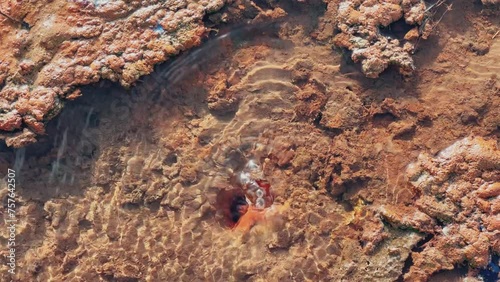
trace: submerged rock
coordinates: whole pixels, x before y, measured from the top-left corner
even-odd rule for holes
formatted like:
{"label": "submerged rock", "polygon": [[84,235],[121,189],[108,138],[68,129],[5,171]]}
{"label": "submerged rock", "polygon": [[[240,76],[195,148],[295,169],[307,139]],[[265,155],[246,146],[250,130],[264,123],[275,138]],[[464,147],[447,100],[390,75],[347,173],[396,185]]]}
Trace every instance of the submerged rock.
{"label": "submerged rock", "polygon": [[[2,7],[0,18],[0,35],[2,42],[0,49],[2,56],[0,63],[0,134],[0,139],[6,139],[9,146],[19,147],[37,141],[32,135],[44,134],[44,124],[58,114],[64,101],[73,99],[80,95],[76,87],[93,83],[106,79],[117,82],[126,87],[131,86],[139,77],[152,72],[154,65],[162,62],[184,50],[200,44],[201,37],[208,31],[202,18],[207,14],[217,12],[226,4],[226,0],[165,2],[159,1],[88,1],[84,0],[72,1],[57,0],[48,2],[44,1],[10,1]],[[19,134],[29,128],[32,134]]]}
{"label": "submerged rock", "polygon": [[[388,217],[389,221],[395,221],[399,224],[412,227],[433,235],[432,239],[424,245],[422,251],[416,251],[412,253],[413,264],[408,273],[404,275],[406,281],[424,281],[437,271],[454,269],[455,265],[467,262],[473,275],[478,269],[487,267],[491,254],[500,252],[499,206],[500,198],[500,151],[495,140],[486,140],[480,137],[467,137],[442,150],[435,158],[425,154],[421,154],[416,162],[409,165],[407,171],[411,184],[418,190],[421,195],[416,202],[417,211],[398,209],[404,213],[396,217]],[[404,219],[410,216],[414,217],[422,212],[437,222],[434,231],[421,230],[419,220],[415,223]]]}
{"label": "submerged rock", "polygon": [[361,62],[362,70],[367,77],[376,78],[386,69],[390,66],[396,66],[401,74],[409,75],[416,69],[411,55],[415,47],[418,38],[426,38],[429,34],[427,20],[425,1],[360,1],[342,0],[340,1],[328,1],[328,7],[327,12],[320,23],[317,37],[321,40],[327,39],[336,46],[345,48],[351,51],[351,57],[354,62]]}
{"label": "submerged rock", "polygon": [[482,3],[486,5],[496,5],[500,4],[500,1],[498,0],[481,0]]}

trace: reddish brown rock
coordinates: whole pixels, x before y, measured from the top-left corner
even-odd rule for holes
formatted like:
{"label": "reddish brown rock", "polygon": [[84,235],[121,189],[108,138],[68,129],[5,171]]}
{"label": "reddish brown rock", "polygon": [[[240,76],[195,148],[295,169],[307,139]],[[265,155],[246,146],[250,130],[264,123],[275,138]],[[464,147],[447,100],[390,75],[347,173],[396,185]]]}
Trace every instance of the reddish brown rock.
{"label": "reddish brown rock", "polygon": [[[324,10],[321,2],[315,10],[308,6],[281,25],[278,33],[250,40],[246,37],[236,50],[214,59],[171,88],[160,79],[161,96],[151,89],[157,76],[146,77],[133,93],[112,87],[105,95],[86,93],[81,102],[68,103],[58,122],[60,134],[40,137],[40,144],[29,147],[21,172],[18,193],[20,226],[17,239],[21,243],[18,262],[21,269],[14,278],[8,275],[4,249],[0,249],[0,280],[31,281],[113,280],[190,281],[228,281],[245,279],[259,281],[399,281],[412,265],[408,280],[425,281],[433,273],[466,265],[476,277],[488,254],[500,251],[500,235],[494,215],[500,210],[499,197],[481,198],[473,192],[498,182],[495,155],[487,146],[478,146],[487,152],[471,156],[476,145],[461,146],[465,152],[438,157],[434,154],[470,133],[492,139],[497,138],[498,79],[492,74],[498,58],[496,49],[481,57],[465,52],[455,28],[463,29],[472,38],[475,34],[474,23],[484,30],[492,26],[485,15],[467,5],[454,5],[452,20],[459,14],[465,21],[443,20],[445,28],[436,40],[440,48],[418,53],[428,61],[419,72],[418,79],[402,82],[399,76],[386,75],[377,81],[361,78],[328,46],[311,39],[308,32],[315,28],[317,14]],[[246,234],[237,234],[219,224],[212,201],[220,184],[226,184],[228,175],[242,157],[254,157],[260,161],[276,195],[275,202],[287,207],[283,217],[269,225],[256,225]],[[239,100],[234,114],[218,117],[208,107],[205,95],[217,84],[233,88]],[[315,80],[325,85],[323,107],[308,109],[307,100],[296,100],[296,93]],[[21,150],[0,151],[0,172],[11,168]],[[156,52],[135,51],[122,58],[126,62],[148,58],[158,59]],[[112,20],[126,15],[129,7],[114,1],[124,10],[101,14]],[[295,109],[299,104],[316,115],[298,121]],[[86,64],[93,59],[93,53],[82,47],[82,56],[72,56],[78,61]],[[413,160],[422,165],[416,174],[404,174],[406,165]],[[476,120],[465,124],[461,118],[467,108],[476,113]],[[455,211],[457,204],[466,207],[451,219],[444,207],[450,205]],[[206,17],[223,21],[227,19],[222,11]],[[102,69],[104,62],[96,61],[89,64],[93,70]],[[24,89],[17,89],[19,93],[0,99],[0,103],[21,95]],[[208,48],[195,58],[211,56],[214,49]],[[118,79],[119,74],[106,66],[107,73]],[[254,14],[266,4],[259,2],[253,9]],[[0,235],[4,242],[9,234],[4,230]],[[0,190],[0,197],[6,198],[7,189]],[[252,4],[235,2],[251,9]],[[439,49],[436,62],[431,56]],[[222,100],[229,96],[224,95],[214,98]]]}
{"label": "reddish brown rock", "polygon": [[36,142],[36,134],[27,128],[24,128],[22,132],[18,132],[5,138],[5,141],[8,147],[20,148],[32,143]]}
{"label": "reddish brown rock", "polygon": [[4,114],[0,114],[0,130],[7,131],[12,131],[21,127],[22,119],[21,117],[16,110]]}
{"label": "reddish brown rock", "polygon": [[[44,132],[44,123],[52,119],[61,110],[65,99],[73,99],[79,95],[69,95],[79,86],[94,83],[102,79],[118,81],[125,87],[129,87],[141,76],[152,72],[153,66],[182,51],[198,45],[202,36],[208,32],[203,21],[204,14],[216,12],[227,3],[223,0],[192,2],[170,2],[165,4],[158,0],[145,2],[137,1],[126,4],[122,1],[71,1],[57,0],[48,2],[44,1],[19,2],[7,1],[1,8],[4,15],[0,15],[0,30],[2,59],[0,63],[0,130],[2,140],[14,136],[11,132],[27,126],[39,135]],[[16,134],[15,144],[28,144],[35,140],[32,135]],[[27,115],[34,117],[38,123],[33,122],[31,117],[24,117]],[[25,119],[25,124],[19,124],[21,119]],[[25,135],[27,140],[20,141]]]}
{"label": "reddish brown rock", "polygon": [[480,187],[477,191],[478,196],[482,198],[487,198],[496,197],[500,195],[500,182],[498,182],[491,184],[487,184]]}
{"label": "reddish brown rock", "polygon": [[496,5],[500,4],[500,1],[498,0],[481,0],[482,3],[486,5]]}
{"label": "reddish brown rock", "polygon": [[422,252],[416,252],[412,253],[413,263],[409,272],[404,276],[405,280],[412,281],[427,280],[433,273],[445,269],[453,269],[454,265],[466,262],[471,266],[471,271],[488,266],[492,250],[497,250],[500,225],[498,214],[494,210],[499,198],[498,187],[500,164],[500,151],[495,140],[488,140],[478,137],[469,137],[458,141],[442,151],[434,158],[424,154],[420,155],[418,161],[409,165],[407,171],[410,180],[413,186],[421,191],[422,195],[418,199],[416,203],[420,213],[422,212],[441,222],[444,226],[435,230],[434,236],[424,247]]}
{"label": "reddish brown rock", "polygon": [[388,205],[384,205],[379,208],[380,215],[392,225],[396,227],[405,229],[408,228],[413,228],[425,233],[433,233],[435,228],[435,220],[428,215],[420,211],[416,207],[411,207]]}
{"label": "reddish brown rock", "polygon": [[[320,22],[316,37],[321,40],[327,40],[335,45],[352,51],[351,58],[356,62],[360,62],[364,73],[367,77],[375,78],[391,65],[397,66],[401,74],[408,75],[412,74],[415,69],[412,57],[412,53],[415,46],[415,39],[421,36],[418,31],[427,15],[425,1],[364,1],[334,0],[328,2],[327,12]],[[391,33],[390,25],[403,19],[407,24],[415,26],[407,35],[385,34],[380,30],[383,29],[387,33]],[[339,31],[334,37],[333,28]]]}

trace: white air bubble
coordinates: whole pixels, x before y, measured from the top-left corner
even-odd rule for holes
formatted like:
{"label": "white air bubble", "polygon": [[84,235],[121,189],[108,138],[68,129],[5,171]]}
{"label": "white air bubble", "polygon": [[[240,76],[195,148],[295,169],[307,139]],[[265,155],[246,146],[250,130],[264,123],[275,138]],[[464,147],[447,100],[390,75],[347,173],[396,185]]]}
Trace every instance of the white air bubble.
{"label": "white air bubble", "polygon": [[264,199],[259,197],[256,201],[256,205],[255,203],[256,208],[261,209],[265,208],[265,201]]}
{"label": "white air bubble", "polygon": [[255,170],[259,169],[259,165],[253,160],[249,160],[247,164],[246,163],[246,168],[250,170]]}
{"label": "white air bubble", "polygon": [[245,184],[249,183],[251,179],[250,178],[250,174],[245,172],[241,172],[239,177],[240,183],[244,185]]}
{"label": "white air bubble", "polygon": [[264,195],[264,191],[261,189],[257,189],[256,192],[256,194],[258,198],[262,198]]}
{"label": "white air bubble", "polygon": [[248,187],[253,190],[261,189],[260,188],[260,186],[255,182],[257,181],[252,180],[248,182],[246,183],[248,183]]}

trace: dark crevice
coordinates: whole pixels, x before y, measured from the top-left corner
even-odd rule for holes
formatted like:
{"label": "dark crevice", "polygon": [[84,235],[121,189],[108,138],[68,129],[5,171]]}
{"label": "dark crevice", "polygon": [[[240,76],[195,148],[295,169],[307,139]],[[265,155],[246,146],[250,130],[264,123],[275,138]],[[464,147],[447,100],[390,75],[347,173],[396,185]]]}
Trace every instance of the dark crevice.
{"label": "dark crevice", "polygon": [[231,109],[226,112],[219,113],[219,112],[212,110],[209,112],[218,120],[224,122],[228,122],[234,118],[238,109],[238,106],[240,105],[236,105],[233,109]]}
{"label": "dark crevice", "polygon": [[78,261],[74,259],[71,259],[63,264],[62,274],[67,274],[74,270],[78,264]]}
{"label": "dark crevice", "polygon": [[241,206],[246,206],[247,204],[245,196],[241,195],[237,195],[236,197],[232,199],[232,201],[230,205],[230,218],[233,223],[237,223],[239,220],[241,216],[240,210]]}
{"label": "dark crevice", "polygon": [[252,2],[256,5],[265,10],[270,9],[272,9],[271,5],[265,0],[253,0]]}
{"label": "dark crevice", "polygon": [[434,235],[432,234],[428,234],[412,248],[412,252],[419,252],[423,251],[424,247],[422,246],[424,245],[428,242],[433,239]]}
{"label": "dark crevice", "polygon": [[[313,125],[315,125],[315,127],[319,129],[326,135],[331,138],[333,138],[343,133],[344,132],[342,129],[326,127],[321,124],[320,123],[322,117],[319,113],[313,121]],[[315,121],[319,119],[319,121]]]}
{"label": "dark crevice", "polygon": [[30,30],[30,25],[24,21],[23,20],[19,20],[12,17],[1,11],[0,10],[0,15],[12,21],[13,22],[20,24],[22,29]]}
{"label": "dark crevice", "polygon": [[253,277],[253,276],[257,274],[253,273],[249,273],[251,274],[246,274],[242,277],[242,281],[246,281]]}
{"label": "dark crevice", "polygon": [[330,191],[331,191],[334,178],[333,174],[330,174],[326,183],[325,190],[326,188],[326,191],[330,193]]}
{"label": "dark crevice", "polygon": [[86,229],[86,230],[91,228],[92,227],[92,223],[89,220],[83,219],[81,220],[80,220],[78,224],[80,228],[85,229]]}
{"label": "dark crevice", "polygon": [[412,140],[416,133],[416,129],[417,128],[413,127],[409,129],[399,133],[394,136],[394,139],[397,140],[401,140],[408,141]]}
{"label": "dark crevice", "polygon": [[160,199],[155,201],[151,202],[146,205],[146,207],[150,209],[151,212],[157,212],[159,210],[161,203]]}
{"label": "dark crevice", "polygon": [[322,112],[319,112],[313,121],[313,124],[316,126],[320,126],[320,122],[322,118]]}
{"label": "dark crevice", "polygon": [[390,24],[386,27],[382,26],[379,27],[379,30],[380,34],[391,39],[395,39],[402,40],[408,31],[415,27],[406,23],[406,22],[403,16],[401,19]]}
{"label": "dark crevice", "polygon": [[340,163],[336,163],[338,164],[335,164],[332,171],[334,171],[332,172],[339,176],[341,175],[342,168],[342,164]]}
{"label": "dark crevice", "polygon": [[496,129],[492,130],[490,134],[493,136],[498,137],[496,138],[500,138],[500,125],[497,125]]}
{"label": "dark crevice", "polygon": [[436,225],[442,228],[446,226],[446,221],[442,219],[436,218],[435,217],[436,221]]}
{"label": "dark crevice", "polygon": [[222,225],[226,225],[227,227],[231,227],[235,226],[240,219],[246,212],[248,205],[245,195],[242,189],[237,189],[225,190],[221,190],[217,195],[215,207],[218,212],[222,217],[223,223],[222,221]]}
{"label": "dark crevice", "polygon": [[36,277],[41,273],[43,269],[42,265],[38,262],[35,262],[29,266],[28,265],[28,269],[31,275],[35,277]]}
{"label": "dark crevice", "polygon": [[491,259],[488,265],[485,269],[480,270],[479,275],[480,276],[482,277],[484,282],[498,282],[499,280],[500,268],[500,256],[497,254],[493,254],[495,255],[492,255]]}
{"label": "dark crevice", "polygon": [[358,177],[346,180],[341,184],[336,187],[331,186],[327,188],[327,192],[333,197],[337,199],[337,202],[348,202],[351,197],[359,192],[363,187],[367,187],[368,182],[372,179],[365,177]]}
{"label": "dark crevice", "polygon": [[401,282],[405,281],[404,280],[404,275],[409,272],[410,269],[413,264],[412,253],[415,252],[419,253],[420,252],[424,249],[424,245],[431,240],[434,236],[433,234],[428,234],[413,247],[406,260],[405,261],[401,274],[396,281]]}
{"label": "dark crevice", "polygon": [[5,140],[0,140],[0,152],[8,152],[13,153],[14,151],[15,150],[11,147],[8,147],[5,142]]}
{"label": "dark crevice", "polygon": [[178,159],[176,154],[174,152],[170,152],[165,158],[163,161],[163,164],[169,166],[173,165],[173,164],[177,163]]}
{"label": "dark crevice", "polygon": [[394,114],[387,112],[385,113],[378,113],[373,115],[373,125],[376,127],[386,127],[391,123],[397,120],[397,118]]}
{"label": "dark crevice", "polygon": [[433,123],[432,119],[429,117],[427,117],[417,122],[418,125],[422,127],[432,127]]}
{"label": "dark crevice", "polygon": [[367,242],[363,240],[358,240],[358,242],[360,246],[362,249],[366,246]]}

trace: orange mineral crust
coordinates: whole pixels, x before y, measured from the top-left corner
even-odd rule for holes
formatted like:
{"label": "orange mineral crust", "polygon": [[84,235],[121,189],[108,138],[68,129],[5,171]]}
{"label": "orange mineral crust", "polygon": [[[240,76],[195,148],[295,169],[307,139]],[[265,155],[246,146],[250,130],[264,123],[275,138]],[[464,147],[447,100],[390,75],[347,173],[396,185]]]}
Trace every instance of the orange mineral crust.
{"label": "orange mineral crust", "polygon": [[[500,189],[499,129],[500,119],[500,15],[497,7],[470,0],[440,1],[301,1],[233,1],[220,7],[216,2],[156,1],[0,1],[0,10],[16,19],[1,19],[0,79],[0,125],[7,144],[0,141],[0,197],[4,204],[0,210],[0,281],[118,281],[122,282],[205,281],[494,281],[498,276]],[[8,242],[11,235],[8,229],[9,168],[16,170],[16,273],[10,275]],[[129,89],[110,83],[81,87],[78,93],[61,86],[58,81],[77,82],[71,89],[103,77],[128,85],[166,54],[183,52],[135,82]],[[426,40],[420,37],[422,3],[432,31]],[[404,51],[404,41],[414,42],[415,54]],[[413,64],[411,77],[399,71]],[[242,19],[251,19],[249,24],[232,24]],[[331,49],[337,41],[346,47]],[[210,33],[203,42],[198,41],[204,33]],[[406,20],[412,29],[405,31]],[[29,27],[14,20],[24,20]]]}

